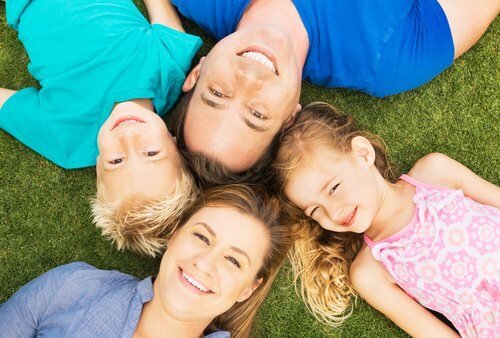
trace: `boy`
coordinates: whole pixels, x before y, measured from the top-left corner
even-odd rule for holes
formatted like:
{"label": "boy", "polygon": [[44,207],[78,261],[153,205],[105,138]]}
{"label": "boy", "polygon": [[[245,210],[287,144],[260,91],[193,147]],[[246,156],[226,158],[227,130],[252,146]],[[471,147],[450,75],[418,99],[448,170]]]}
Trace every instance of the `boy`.
{"label": "boy", "polygon": [[[192,58],[201,44],[200,38],[184,33],[179,19],[168,1],[144,1],[150,17],[151,25],[130,0],[74,0],[8,0],[6,4],[7,23],[17,31],[30,59],[28,70],[40,84],[40,89],[26,88],[17,92],[0,88],[0,127],[40,154],[63,168],[72,169],[96,165],[98,193],[93,208],[97,226],[103,228],[103,234],[113,239],[119,247],[153,255],[162,248],[165,226],[175,221],[175,217],[194,195],[194,187],[172,138],[161,118],[171,107],[180,94],[181,87]],[[134,232],[129,227],[127,210],[148,210],[147,216],[133,222]],[[162,207],[174,195],[175,205],[167,210]],[[151,232],[148,228],[149,224],[161,224],[162,228]],[[142,224],[139,231],[136,224]]]}

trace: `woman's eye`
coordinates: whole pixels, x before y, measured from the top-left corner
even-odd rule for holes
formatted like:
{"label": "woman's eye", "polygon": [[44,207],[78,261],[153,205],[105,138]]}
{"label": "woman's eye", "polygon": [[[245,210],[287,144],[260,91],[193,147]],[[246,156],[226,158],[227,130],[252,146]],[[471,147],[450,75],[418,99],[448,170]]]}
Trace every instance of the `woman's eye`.
{"label": "woman's eye", "polygon": [[229,256],[225,258],[227,259],[227,260],[238,268],[241,268],[241,266],[239,262],[234,258],[230,256]]}
{"label": "woman's eye", "polygon": [[195,236],[206,244],[209,245],[210,243],[209,239],[203,235],[198,233],[194,233]]}
{"label": "woman's eye", "polygon": [[341,183],[339,183],[335,185],[330,189],[329,193],[330,195],[334,193],[340,184]]}
{"label": "woman's eye", "polygon": [[158,152],[160,151],[148,151],[144,153],[146,156],[151,157],[155,156],[160,153]]}
{"label": "woman's eye", "polygon": [[221,98],[224,97],[224,96],[225,95],[220,92],[214,89],[210,88],[210,91],[213,95]]}
{"label": "woman's eye", "polygon": [[118,158],[114,159],[110,161],[107,162],[113,165],[115,165],[123,162],[123,158]]}

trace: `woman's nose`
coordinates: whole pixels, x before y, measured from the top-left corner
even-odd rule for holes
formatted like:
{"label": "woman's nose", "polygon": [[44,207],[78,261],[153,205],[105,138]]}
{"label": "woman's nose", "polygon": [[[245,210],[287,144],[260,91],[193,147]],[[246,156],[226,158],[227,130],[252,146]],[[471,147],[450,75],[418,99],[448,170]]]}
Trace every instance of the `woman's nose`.
{"label": "woman's nose", "polygon": [[194,264],[199,271],[210,276],[213,275],[216,269],[217,263],[218,258],[216,254],[212,252],[204,252],[195,257],[195,261]]}

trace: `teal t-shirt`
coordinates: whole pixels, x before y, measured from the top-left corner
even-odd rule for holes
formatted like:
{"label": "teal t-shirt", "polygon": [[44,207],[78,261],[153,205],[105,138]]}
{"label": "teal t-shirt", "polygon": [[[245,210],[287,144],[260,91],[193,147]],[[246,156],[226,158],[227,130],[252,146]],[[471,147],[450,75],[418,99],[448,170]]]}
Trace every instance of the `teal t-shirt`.
{"label": "teal t-shirt", "polygon": [[170,109],[181,93],[181,88],[192,59],[201,44],[199,37],[180,32],[159,24],[151,25],[130,0],[6,0],[6,13],[8,24],[18,31],[18,36],[25,48],[30,59],[28,70],[39,83],[40,89],[26,88],[16,93],[5,103],[0,111],[0,127],[37,152],[62,167],[70,169],[96,165],[98,131],[111,112],[115,103],[140,98],[151,98],[157,113],[162,116]]}

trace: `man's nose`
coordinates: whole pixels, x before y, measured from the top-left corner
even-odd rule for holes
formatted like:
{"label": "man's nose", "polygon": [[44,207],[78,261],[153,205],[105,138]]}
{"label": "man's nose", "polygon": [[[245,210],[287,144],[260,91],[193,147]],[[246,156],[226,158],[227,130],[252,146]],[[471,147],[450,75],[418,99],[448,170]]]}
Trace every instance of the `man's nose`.
{"label": "man's nose", "polygon": [[236,77],[238,82],[242,85],[251,86],[253,90],[258,90],[262,89],[263,81],[259,76],[258,72],[253,70],[247,69],[241,69],[241,68],[236,71]]}

